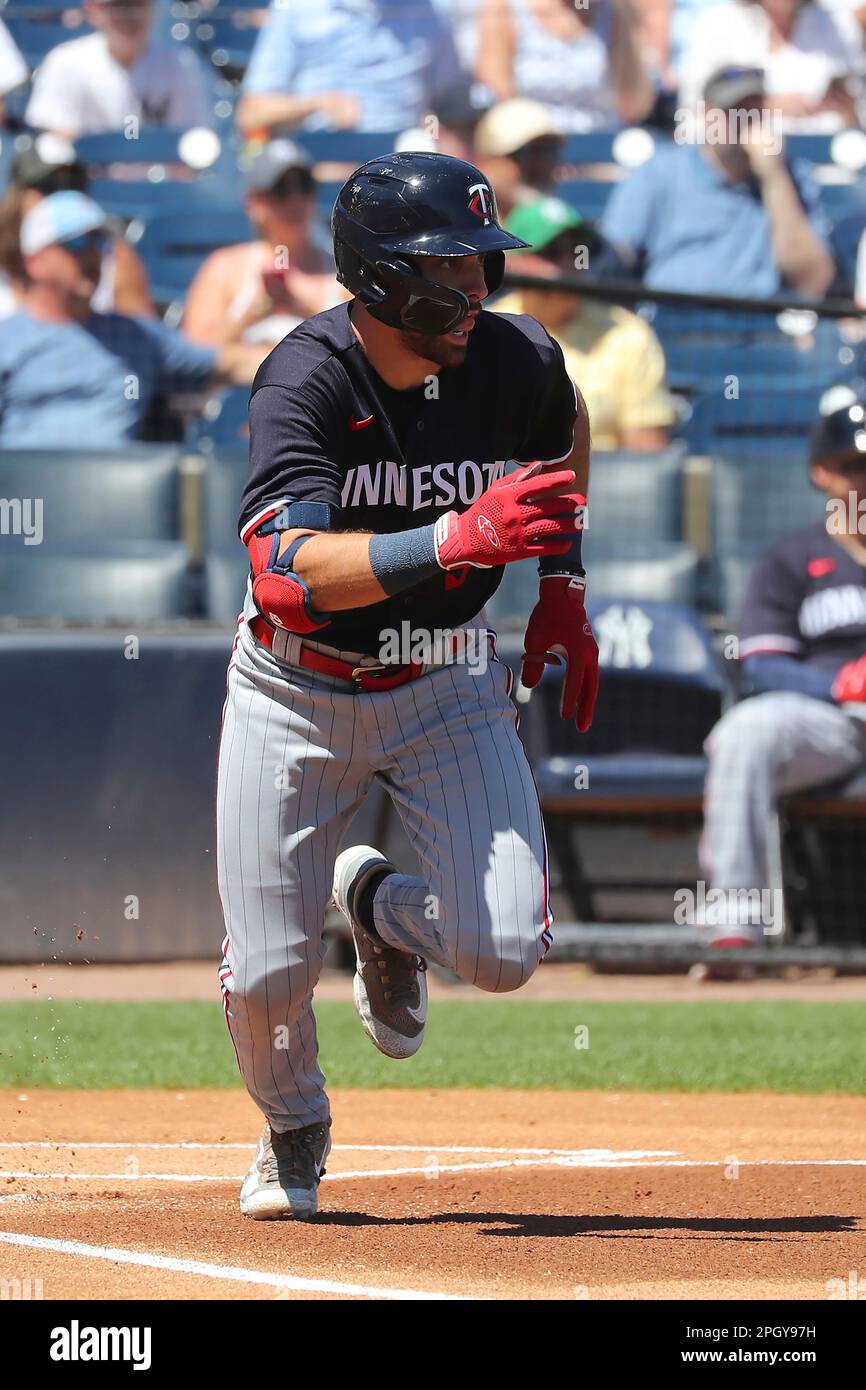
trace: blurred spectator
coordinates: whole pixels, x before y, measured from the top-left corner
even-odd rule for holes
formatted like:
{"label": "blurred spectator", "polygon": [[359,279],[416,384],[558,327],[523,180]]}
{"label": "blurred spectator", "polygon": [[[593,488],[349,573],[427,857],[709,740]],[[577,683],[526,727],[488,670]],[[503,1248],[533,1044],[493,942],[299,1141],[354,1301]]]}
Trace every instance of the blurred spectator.
{"label": "blurred spectator", "polygon": [[5,97],[24,83],[28,76],[28,67],[4,23],[0,19],[0,125],[5,120]]}
{"label": "blurred spectator", "polygon": [[118,447],[123,441],[141,437],[148,410],[159,392],[201,389],[214,382],[249,383],[266,354],[264,348],[234,344],[217,350],[192,343],[153,319],[94,313],[91,306],[101,275],[107,220],[101,208],[83,194],[72,190],[45,197],[24,217],[21,228],[21,250],[28,281],[20,310],[5,321],[0,339],[0,448],[55,448],[84,443],[97,449]]}
{"label": "blurred spectator", "polygon": [[654,93],[636,42],[638,19],[633,0],[590,0],[579,8],[570,0],[482,0],[479,22],[479,52],[475,75],[502,101],[520,95],[544,103],[559,131],[577,132],[643,121],[654,104]]}
{"label": "blurred spectator", "polygon": [[779,137],[775,150],[764,136],[762,75],[759,70],[727,69],[712,76],[705,90],[705,123],[697,124],[694,143],[676,143],[658,147],[656,153],[614,189],[602,220],[602,231],[629,267],[650,287],[692,292],[760,297],[774,295],[787,285],[807,297],[821,297],[832,282],[836,270],[827,245],[829,228],[817,205],[817,192],[806,170],[786,164]]}
{"label": "blurred spectator", "polygon": [[475,131],[473,160],[481,164],[496,193],[500,212],[506,216],[515,205],[536,199],[539,194],[553,191],[562,150],[562,139],[545,106],[525,98],[514,98],[494,105],[480,118]]}
{"label": "blurred spectator", "polygon": [[[0,319],[14,312],[26,289],[26,276],[20,250],[20,228],[23,217],[43,198],[53,193],[66,190],[87,191],[88,179],[86,167],[77,160],[71,142],[45,132],[18,154],[13,165],[11,182],[0,204]],[[98,312],[115,311],[132,315],[151,315],[155,312],[149,290],[147,273],[137,253],[124,237],[109,233],[99,282],[91,305]]]}
{"label": "blurred spectator", "polygon": [[[706,747],[710,760],[705,796],[705,825],[701,845],[701,864],[714,889],[734,890],[739,898],[768,886],[768,832],[779,795],[827,783],[866,769],[866,538],[847,519],[861,517],[866,499],[866,405],[851,392],[847,403],[821,419],[812,441],[810,479],[828,497],[826,518],[776,543],[760,558],[749,579],[741,620],[739,655],[749,698],[729,711],[711,733]],[[710,924],[716,944],[733,946],[760,940],[760,925],[747,903],[737,901],[733,910]]]}
{"label": "blurred spectator", "polygon": [[221,249],[210,255],[194,279],[187,297],[182,329],[192,341],[217,345],[238,341],[266,343],[272,347],[303,320],[349,297],[336,280],[332,257],[323,233],[317,241],[317,211],[314,180],[309,157],[297,144],[282,137],[259,148],[247,159],[244,172],[247,211],[259,239]]}
{"label": "blurred spectator", "polygon": [[452,89],[462,78],[451,32],[429,0],[368,0],[362,4],[347,4],[342,0],[294,0],[288,5],[273,1],[267,23],[258,36],[244,81],[235,119],[246,134],[301,125],[309,129],[356,129],[364,131],[396,131],[421,122],[423,115],[436,111],[436,95]]}
{"label": "blurred spectator", "polygon": [[[562,347],[566,368],[587,401],[594,449],[658,450],[668,443],[668,428],[677,418],[673,403],[665,388],[665,362],[662,350],[648,323],[624,308],[570,292],[523,288],[497,300],[493,307],[498,312],[528,314],[539,320]],[[550,196],[514,210],[505,225],[512,234],[528,242],[553,274],[573,276],[596,268],[604,250],[602,239],[570,205]],[[512,259],[511,269],[524,269],[524,252]]]}
{"label": "blurred spectator", "polygon": [[690,46],[692,32],[697,18],[707,10],[718,6],[720,0],[666,0],[669,12],[668,33],[668,56],[669,70],[672,78],[681,73],[683,59]]}
{"label": "blurred spectator", "polygon": [[680,104],[686,108],[695,107],[711,72],[726,64],[764,68],[768,105],[780,112],[784,131],[830,131],[857,124],[856,100],[862,86],[857,71],[860,53],[829,11],[808,0],[734,0],[705,9],[695,20],[681,69]]}
{"label": "blurred spectator", "polygon": [[154,0],[86,0],[83,13],[98,32],[60,44],[49,52],[37,71],[25,118],[30,125],[75,139],[87,134],[130,130],[131,119],[146,127],[191,127],[211,124],[212,119],[202,70],[194,53],[178,44],[153,41]]}
{"label": "blurred spectator", "polygon": [[465,80],[470,79],[476,65],[479,44],[478,21],[482,0],[433,0],[433,4],[443,21],[451,31],[455,47]]}
{"label": "blurred spectator", "polygon": [[864,46],[864,30],[866,30],[866,5],[863,0],[818,0],[820,7],[831,12],[837,24],[854,51],[862,53]]}

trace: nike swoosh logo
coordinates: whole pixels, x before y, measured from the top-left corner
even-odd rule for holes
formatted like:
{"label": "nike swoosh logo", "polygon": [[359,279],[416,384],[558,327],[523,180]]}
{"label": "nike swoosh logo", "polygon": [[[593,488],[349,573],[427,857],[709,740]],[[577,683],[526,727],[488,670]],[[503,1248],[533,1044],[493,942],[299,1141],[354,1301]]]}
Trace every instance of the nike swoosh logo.
{"label": "nike swoosh logo", "polygon": [[362,429],[372,423],[374,417],[372,414],[365,418],[360,420],[351,415],[349,423],[350,430],[355,431]]}

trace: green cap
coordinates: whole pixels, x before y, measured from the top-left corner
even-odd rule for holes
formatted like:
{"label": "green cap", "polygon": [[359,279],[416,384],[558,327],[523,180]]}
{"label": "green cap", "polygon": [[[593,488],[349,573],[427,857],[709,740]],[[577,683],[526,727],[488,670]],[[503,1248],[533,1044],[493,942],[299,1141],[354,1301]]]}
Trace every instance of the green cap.
{"label": "green cap", "polygon": [[576,209],[561,199],[553,196],[546,196],[514,208],[506,221],[506,228],[511,234],[528,243],[533,249],[540,251],[564,231],[584,226],[591,231],[586,221]]}

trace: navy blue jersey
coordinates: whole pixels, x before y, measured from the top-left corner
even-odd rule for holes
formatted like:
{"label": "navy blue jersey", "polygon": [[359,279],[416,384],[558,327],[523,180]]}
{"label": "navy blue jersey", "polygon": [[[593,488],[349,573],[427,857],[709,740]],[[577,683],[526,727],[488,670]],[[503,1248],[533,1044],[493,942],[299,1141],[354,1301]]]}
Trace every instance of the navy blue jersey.
{"label": "navy blue jersey", "polygon": [[866,653],[866,569],[828,533],[823,520],[778,541],[761,557],[751,574],[744,603],[740,631],[740,659],[769,652],[792,655],[806,663],[835,672],[844,664]]}
{"label": "navy blue jersey", "polygon": [[[465,510],[506,468],[508,461],[561,460],[572,452],[576,397],[558,345],[531,316],[479,313],[462,366],[442,370],[425,385],[399,392],[387,386],[373,369],[353,331],[349,315],[351,305],[345,303],[305,321],[271,352],[255,376],[250,399],[250,470],[241,505],[240,532],[243,539],[290,500],[321,501],[339,509],[338,530],[394,533],[432,522],[449,510]],[[408,620],[415,629],[451,628],[474,617],[499,586],[502,567],[438,575],[380,603],[337,614],[316,639],[345,650],[378,653],[381,632]]]}

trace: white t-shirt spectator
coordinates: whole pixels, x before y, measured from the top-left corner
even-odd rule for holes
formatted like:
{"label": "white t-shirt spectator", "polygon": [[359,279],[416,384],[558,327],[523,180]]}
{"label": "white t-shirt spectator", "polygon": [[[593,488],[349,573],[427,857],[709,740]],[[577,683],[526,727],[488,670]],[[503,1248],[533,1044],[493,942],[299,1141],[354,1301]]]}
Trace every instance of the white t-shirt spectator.
{"label": "white t-shirt spectator", "polygon": [[0,19],[0,99],[24,82],[28,75],[28,67],[4,23]]}
{"label": "white t-shirt spectator", "polygon": [[138,117],[142,126],[183,127],[210,125],[212,120],[203,78],[196,56],[179,45],[151,43],[129,70],[123,66],[109,52],[105,34],[95,33],[59,45],[50,51],[38,69],[25,120],[34,127],[63,133],[74,139],[84,135],[122,130],[130,116]]}
{"label": "white t-shirt spectator", "polygon": [[[702,95],[709,76],[724,66],[759,67],[765,71],[765,88],[768,95],[795,93],[808,100],[821,101],[832,78],[858,70],[860,58],[847,29],[843,30],[829,11],[811,2],[798,13],[789,42],[772,51],[770,47],[770,20],[760,4],[724,3],[700,12],[692,25],[688,47],[682,61],[679,101],[682,107],[693,108]],[[784,128],[793,131],[822,131],[839,129],[843,121],[836,113],[822,113],[815,117],[791,117],[785,119]]]}

